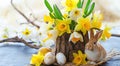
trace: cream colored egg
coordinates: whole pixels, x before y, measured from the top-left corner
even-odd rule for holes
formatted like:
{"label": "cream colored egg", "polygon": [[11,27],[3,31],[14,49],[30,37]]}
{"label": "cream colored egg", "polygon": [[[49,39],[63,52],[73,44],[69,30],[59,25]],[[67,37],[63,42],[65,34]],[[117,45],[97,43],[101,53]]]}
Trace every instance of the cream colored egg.
{"label": "cream colored egg", "polygon": [[55,61],[55,54],[51,52],[50,52],[46,53],[46,54],[44,58],[44,62],[46,65],[50,65],[54,63]]}
{"label": "cream colored egg", "polygon": [[58,64],[63,65],[66,63],[66,58],[64,54],[60,52],[61,53],[57,53],[56,58]]}

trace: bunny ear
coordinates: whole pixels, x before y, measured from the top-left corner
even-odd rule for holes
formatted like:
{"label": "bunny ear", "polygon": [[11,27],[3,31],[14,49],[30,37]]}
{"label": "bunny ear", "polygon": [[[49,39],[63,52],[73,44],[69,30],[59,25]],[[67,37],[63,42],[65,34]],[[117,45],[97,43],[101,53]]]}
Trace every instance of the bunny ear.
{"label": "bunny ear", "polygon": [[103,31],[102,29],[101,31],[100,31],[96,34],[94,38],[95,38],[97,42],[98,40],[102,35]]}
{"label": "bunny ear", "polygon": [[94,34],[93,29],[90,29],[90,39],[94,38]]}

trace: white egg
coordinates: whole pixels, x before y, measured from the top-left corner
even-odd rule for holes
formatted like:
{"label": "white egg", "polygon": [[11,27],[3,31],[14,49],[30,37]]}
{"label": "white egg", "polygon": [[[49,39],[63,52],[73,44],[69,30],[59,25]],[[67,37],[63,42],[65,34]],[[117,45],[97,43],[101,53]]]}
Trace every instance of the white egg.
{"label": "white egg", "polygon": [[54,63],[55,61],[55,54],[51,52],[48,52],[46,55],[45,53],[44,62],[46,65],[50,65]]}
{"label": "white egg", "polygon": [[60,52],[61,53],[57,53],[56,58],[58,64],[63,65],[66,63],[66,58],[64,54]]}

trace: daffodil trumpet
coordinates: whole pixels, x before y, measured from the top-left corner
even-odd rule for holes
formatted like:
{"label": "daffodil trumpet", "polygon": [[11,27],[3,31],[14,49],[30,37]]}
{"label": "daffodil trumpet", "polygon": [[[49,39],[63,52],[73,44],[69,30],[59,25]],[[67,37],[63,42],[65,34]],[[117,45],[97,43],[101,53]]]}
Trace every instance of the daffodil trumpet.
{"label": "daffodil trumpet", "polygon": [[69,42],[70,41],[72,41],[74,44],[79,41],[83,42],[83,36],[79,33],[77,32],[73,32],[70,36]]}

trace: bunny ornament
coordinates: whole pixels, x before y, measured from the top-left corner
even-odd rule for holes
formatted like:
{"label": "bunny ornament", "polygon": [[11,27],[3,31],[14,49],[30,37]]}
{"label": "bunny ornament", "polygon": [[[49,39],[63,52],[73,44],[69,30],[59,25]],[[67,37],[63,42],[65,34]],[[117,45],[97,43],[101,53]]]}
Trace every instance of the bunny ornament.
{"label": "bunny ornament", "polygon": [[106,52],[104,48],[98,43],[98,41],[101,36],[103,32],[102,30],[98,32],[94,35],[93,29],[91,29],[90,32],[90,39],[88,43],[86,44],[85,48],[85,52],[87,56],[87,59],[92,62],[98,62],[102,60],[106,57]]}

